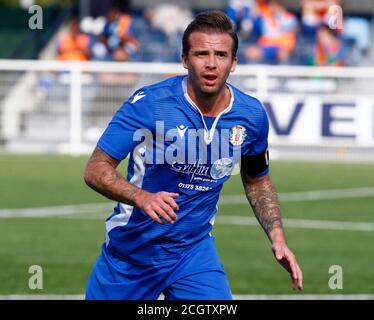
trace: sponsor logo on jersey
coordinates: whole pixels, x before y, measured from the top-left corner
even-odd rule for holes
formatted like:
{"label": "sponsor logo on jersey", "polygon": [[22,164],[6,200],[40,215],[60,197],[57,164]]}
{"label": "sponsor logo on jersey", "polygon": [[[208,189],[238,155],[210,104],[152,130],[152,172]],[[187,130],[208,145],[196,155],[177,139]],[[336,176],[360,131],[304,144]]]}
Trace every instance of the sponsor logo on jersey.
{"label": "sponsor logo on jersey", "polygon": [[178,126],[177,127],[178,133],[181,139],[184,137],[185,133],[188,128],[189,127],[187,127],[182,124]]}
{"label": "sponsor logo on jersey", "polygon": [[145,97],[145,96],[144,92],[139,92],[133,97],[133,101],[132,99],[131,104],[133,104],[139,100]]}
{"label": "sponsor logo on jersey", "polygon": [[177,172],[182,173],[188,175],[192,175],[191,180],[193,179],[195,175],[200,176],[208,177],[210,178],[211,177],[209,173],[210,166],[206,164],[202,164],[200,160],[201,159],[197,160],[192,164],[188,164],[180,163],[176,162],[171,165],[171,169]]}
{"label": "sponsor logo on jersey", "polygon": [[233,160],[229,158],[223,158],[215,161],[212,166],[210,172],[211,177],[216,180],[220,179],[226,176],[230,175],[231,172],[233,168]]}
{"label": "sponsor logo on jersey", "polygon": [[191,164],[185,164],[176,162],[171,165],[171,169],[177,172],[182,173],[187,175],[191,175],[191,181],[197,176],[208,178],[215,180],[218,180],[226,176],[230,175],[234,166],[233,160],[230,158],[223,158],[215,161],[212,165],[202,164],[200,160],[195,161],[195,163]]}

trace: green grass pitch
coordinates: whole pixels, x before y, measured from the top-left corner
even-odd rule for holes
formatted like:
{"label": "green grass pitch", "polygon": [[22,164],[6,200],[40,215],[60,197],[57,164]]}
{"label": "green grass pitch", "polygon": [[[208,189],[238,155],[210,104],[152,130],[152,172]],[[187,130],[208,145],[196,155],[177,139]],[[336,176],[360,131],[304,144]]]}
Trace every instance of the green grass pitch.
{"label": "green grass pitch", "polygon": [[[99,218],[88,214],[74,217],[0,218],[0,294],[84,294],[87,278],[105,237],[104,218],[109,212],[103,212]],[[304,273],[304,293],[344,294],[359,293],[374,293],[374,231],[360,231],[305,229],[288,227],[286,233],[289,245],[296,254]],[[85,186],[82,176],[87,157],[50,156],[20,156],[0,155],[0,211],[4,209],[28,208],[109,202],[104,198]],[[212,230],[234,294],[293,294],[288,274],[278,265],[272,255],[269,242],[260,226],[228,225],[217,223]],[[374,187],[374,165],[364,164],[334,164],[291,162],[275,162],[271,163],[271,175],[280,193],[314,190]],[[281,203],[284,219],[308,219],[374,223],[374,197],[332,199]],[[249,206],[244,204],[220,205],[218,216],[253,216]],[[31,265],[40,265],[43,269],[43,290],[31,290],[28,286],[29,275],[28,270]],[[343,269],[343,290],[331,290],[328,285],[330,275],[328,271],[331,265],[340,265]],[[224,188],[222,195],[244,194],[239,176],[233,176]],[[121,170],[125,170],[122,163]]]}

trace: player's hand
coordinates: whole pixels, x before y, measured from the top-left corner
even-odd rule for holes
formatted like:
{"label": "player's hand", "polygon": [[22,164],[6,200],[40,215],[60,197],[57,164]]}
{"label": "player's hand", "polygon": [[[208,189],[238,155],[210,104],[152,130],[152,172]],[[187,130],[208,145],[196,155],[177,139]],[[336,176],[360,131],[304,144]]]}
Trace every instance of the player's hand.
{"label": "player's hand", "polygon": [[274,243],[272,246],[273,253],[278,262],[290,273],[292,284],[293,289],[303,290],[303,285],[302,272],[298,264],[295,256],[288,247],[285,243]]}
{"label": "player's hand", "polygon": [[180,195],[176,193],[166,192],[162,192],[152,193],[142,190],[141,190],[137,196],[136,203],[139,208],[145,213],[158,223],[163,224],[162,218],[168,222],[173,223],[178,218],[174,210],[179,210],[179,207],[175,200]]}

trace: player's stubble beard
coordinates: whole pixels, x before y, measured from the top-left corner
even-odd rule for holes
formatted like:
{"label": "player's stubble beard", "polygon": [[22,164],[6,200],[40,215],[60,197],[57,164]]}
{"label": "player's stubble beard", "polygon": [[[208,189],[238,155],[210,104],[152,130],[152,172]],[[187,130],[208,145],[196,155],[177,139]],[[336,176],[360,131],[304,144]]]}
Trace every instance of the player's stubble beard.
{"label": "player's stubble beard", "polygon": [[190,82],[190,86],[193,91],[194,95],[197,99],[207,99],[209,100],[214,98],[218,96],[219,94],[224,92],[226,84],[226,81],[228,77],[223,78],[219,76],[218,77],[215,84],[213,86],[209,86],[205,84],[204,83],[204,79],[201,75],[197,76],[195,75],[191,77],[189,74],[190,79],[192,79]]}

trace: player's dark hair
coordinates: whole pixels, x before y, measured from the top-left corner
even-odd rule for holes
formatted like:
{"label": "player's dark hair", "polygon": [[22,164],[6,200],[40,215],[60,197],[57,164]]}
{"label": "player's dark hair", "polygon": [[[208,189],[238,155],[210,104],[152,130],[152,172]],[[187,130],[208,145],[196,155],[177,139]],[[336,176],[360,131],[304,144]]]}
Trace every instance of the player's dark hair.
{"label": "player's dark hair", "polygon": [[236,57],[237,52],[238,48],[238,37],[234,29],[233,25],[231,21],[223,12],[219,11],[206,11],[208,12],[203,12],[197,15],[193,21],[189,24],[185,30],[183,35],[182,46],[182,51],[183,55],[188,55],[190,48],[189,40],[190,34],[194,32],[215,33],[227,33],[233,39],[232,54],[233,58]]}

